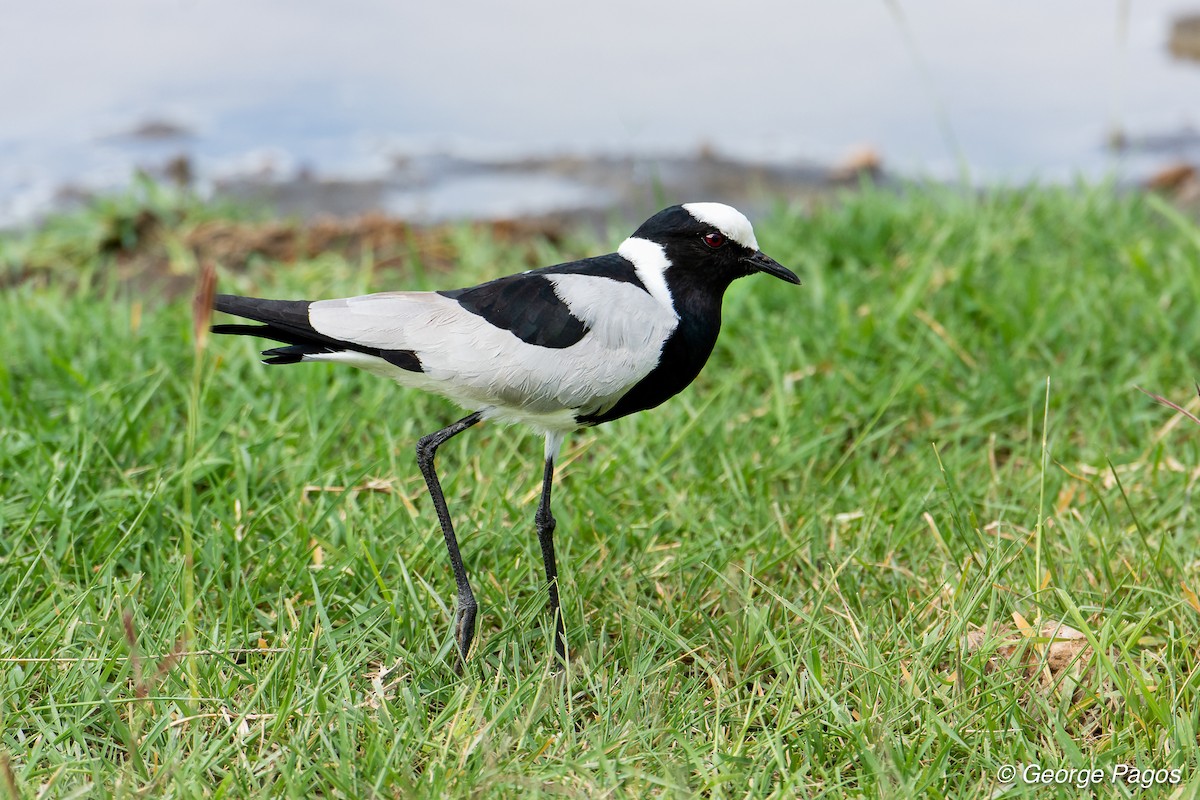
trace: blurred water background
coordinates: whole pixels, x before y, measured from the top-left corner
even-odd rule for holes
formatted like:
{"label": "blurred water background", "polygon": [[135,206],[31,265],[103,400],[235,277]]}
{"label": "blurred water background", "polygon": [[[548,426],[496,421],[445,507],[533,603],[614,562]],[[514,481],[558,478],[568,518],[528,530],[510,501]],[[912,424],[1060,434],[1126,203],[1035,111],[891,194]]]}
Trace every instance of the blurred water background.
{"label": "blurred water background", "polygon": [[1174,22],[1190,11],[1186,0],[1013,2],[772,0],[660,2],[617,0],[585,6],[547,0],[317,3],[310,0],[56,0],[50,3],[5,3],[0,50],[0,225],[11,227],[127,185],[136,169],[190,184],[203,195],[256,198],[289,215],[352,214],[373,210],[419,219],[515,216],[616,203],[633,184],[717,197],[749,175],[765,190],[787,193],[861,171],[978,184],[1070,181],[1078,178],[1138,181],[1171,163],[1200,161],[1200,63],[1170,44]]}

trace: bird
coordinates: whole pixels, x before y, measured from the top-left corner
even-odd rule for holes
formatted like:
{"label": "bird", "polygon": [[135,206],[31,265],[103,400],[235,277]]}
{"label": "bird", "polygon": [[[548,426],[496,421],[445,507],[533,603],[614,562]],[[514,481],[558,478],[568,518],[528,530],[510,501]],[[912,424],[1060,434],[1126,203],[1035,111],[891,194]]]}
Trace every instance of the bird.
{"label": "bird", "polygon": [[699,375],[719,336],[723,295],[734,279],[760,273],[799,285],[797,275],[761,251],[748,218],[728,204],[697,202],[671,206],[651,216],[612,253],[526,271],[465,288],[436,291],[392,291],[339,299],[308,301],[216,295],[214,309],[261,324],[217,324],[213,333],[261,337],[283,345],[265,350],[263,363],[273,366],[315,361],[345,364],[448,399],[469,412],[464,418],[418,439],[415,458],[435,508],[457,587],[454,633],[457,646],[456,672],[467,662],[474,637],[478,608],[434,463],[437,448],[483,420],[524,424],[545,438],[541,493],[533,520],[542,553],[557,661],[566,663],[565,627],[560,604],[551,495],[556,458],[567,435],[658,406],[684,389]]}

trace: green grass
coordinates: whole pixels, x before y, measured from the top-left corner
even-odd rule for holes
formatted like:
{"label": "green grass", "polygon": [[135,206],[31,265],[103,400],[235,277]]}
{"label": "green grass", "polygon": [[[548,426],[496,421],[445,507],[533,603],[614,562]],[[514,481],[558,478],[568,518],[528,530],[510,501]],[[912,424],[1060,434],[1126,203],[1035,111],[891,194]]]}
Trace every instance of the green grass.
{"label": "green grass", "polygon": [[[262,367],[253,341],[216,337],[203,357],[194,454],[186,446],[194,361],[189,300],[159,301],[108,277],[115,256],[34,236],[0,245],[10,271],[31,254],[81,253],[46,279],[9,286],[0,297],[0,785],[21,795],[285,796],[866,797],[1083,796],[1075,786],[1003,788],[996,775],[1002,764],[1180,769],[1180,787],[1099,786],[1102,795],[1190,797],[1200,784],[1196,754],[1200,715],[1200,543],[1192,500],[1200,473],[1200,429],[1136,391],[1135,384],[1189,405],[1200,370],[1200,231],[1159,202],[1098,189],[986,193],[864,191],[806,214],[781,212],[757,224],[763,249],[802,275],[802,288],[753,277],[731,288],[718,350],[694,386],[662,407],[573,437],[566,446],[555,494],[559,562],[572,665],[565,676],[549,669],[550,628],[533,521],[542,444],[529,432],[484,424],[443,447],[438,460],[481,609],[476,651],[463,678],[452,673],[453,584],[436,520],[413,459],[415,439],[462,415],[446,403],[337,366]],[[424,271],[419,251],[390,273],[332,255],[292,266],[263,263],[221,279],[221,290],[279,296],[334,296],[374,289],[448,287],[608,249],[617,241],[506,246],[467,228],[454,235],[460,269],[453,277]],[[1009,632],[1063,621],[1090,644],[1070,669],[1051,668],[1044,638],[1001,649]],[[194,527],[194,564],[183,557],[187,527]],[[337,493],[307,487],[381,487]]]}

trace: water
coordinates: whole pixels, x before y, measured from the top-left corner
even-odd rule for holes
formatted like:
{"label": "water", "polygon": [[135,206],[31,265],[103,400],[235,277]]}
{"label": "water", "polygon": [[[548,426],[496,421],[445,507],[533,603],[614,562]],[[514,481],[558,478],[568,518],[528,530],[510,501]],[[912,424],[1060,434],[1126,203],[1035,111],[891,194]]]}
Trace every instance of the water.
{"label": "water", "polygon": [[[308,173],[376,187],[369,203],[400,213],[441,217],[521,213],[605,199],[605,192],[555,171],[481,171],[482,165],[549,154],[679,156],[704,148],[737,159],[769,164],[834,163],[857,145],[874,148],[888,170],[910,175],[1008,182],[1067,180],[1079,175],[1135,177],[1176,158],[1200,158],[1194,126],[1200,122],[1200,64],[1171,59],[1166,47],[1170,21],[1188,5],[1160,0],[1131,3],[1123,26],[1121,4],[1079,0],[1034,4],[1000,0],[824,3],[812,0],[649,2],[614,0],[590,10],[548,1],[405,3],[364,0],[348,4],[231,0],[57,0],[53,3],[8,3],[0,36],[0,91],[8,110],[0,119],[0,225],[29,220],[62,202],[64,185],[97,192],[123,185],[135,166],[156,167],[178,153],[189,154],[203,190],[255,181],[268,186]],[[1115,156],[1103,146],[1114,126],[1132,135],[1176,138],[1152,152]],[[122,135],[149,121],[165,121],[185,128],[189,135],[155,139]]]}

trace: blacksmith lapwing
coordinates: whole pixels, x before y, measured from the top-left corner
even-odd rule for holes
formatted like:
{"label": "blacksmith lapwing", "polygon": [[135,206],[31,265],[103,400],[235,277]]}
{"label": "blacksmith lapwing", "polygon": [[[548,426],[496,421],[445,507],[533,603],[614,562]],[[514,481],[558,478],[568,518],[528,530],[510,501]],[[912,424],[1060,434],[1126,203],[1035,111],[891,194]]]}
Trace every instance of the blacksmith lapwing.
{"label": "blacksmith lapwing", "polygon": [[750,222],[736,209],[717,203],[692,203],[669,207],[650,218],[614,253],[524,272],[467,288],[433,292],[390,292],[321,301],[271,300],[225,295],[216,297],[215,309],[265,324],[214,325],[214,333],[261,336],[286,345],[264,351],[264,363],[342,362],[448,398],[472,413],[418,441],[417,462],[432,497],[457,583],[456,640],[464,662],[473,639],[477,608],[433,462],[438,446],[484,419],[525,423],[546,438],[541,498],[535,517],[554,621],[556,655],[565,659],[564,628],[560,610],[550,502],[555,459],[566,434],[660,405],[692,382],[711,354],[720,328],[723,293],[735,278],[761,272],[798,285],[798,276],[760,251]]}

